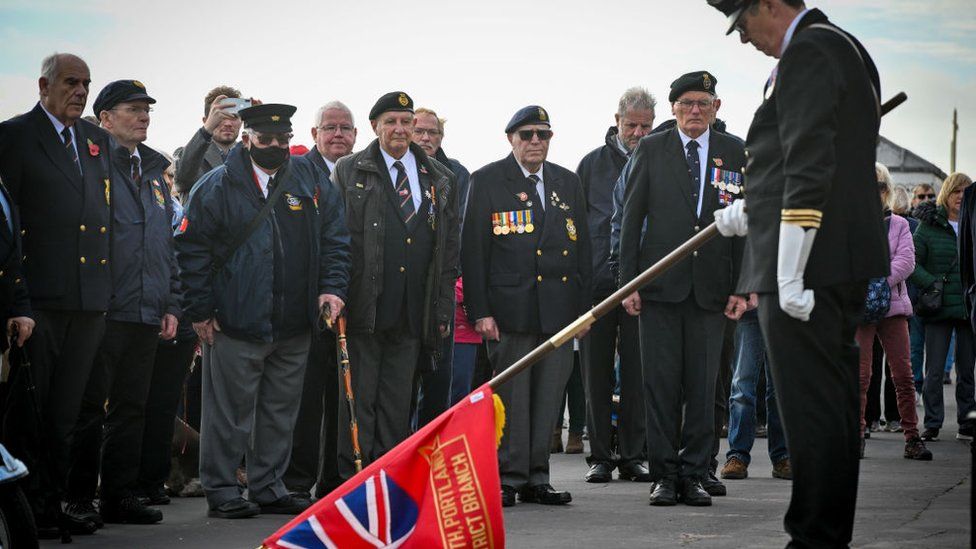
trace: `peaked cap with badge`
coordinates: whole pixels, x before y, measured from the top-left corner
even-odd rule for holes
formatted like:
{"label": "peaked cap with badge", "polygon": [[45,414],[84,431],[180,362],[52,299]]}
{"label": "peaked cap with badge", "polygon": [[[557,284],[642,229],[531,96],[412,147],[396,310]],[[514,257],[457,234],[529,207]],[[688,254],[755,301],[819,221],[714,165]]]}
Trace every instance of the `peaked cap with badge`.
{"label": "peaked cap with badge", "polygon": [[708,0],[709,4],[723,13],[727,17],[728,27],[726,35],[731,34],[745,9],[752,3],[752,0]]}
{"label": "peaked cap with badge", "polygon": [[297,110],[296,106],[269,103],[257,105],[240,110],[239,115],[245,128],[260,132],[274,133],[279,132],[288,132],[292,131],[291,118]]}

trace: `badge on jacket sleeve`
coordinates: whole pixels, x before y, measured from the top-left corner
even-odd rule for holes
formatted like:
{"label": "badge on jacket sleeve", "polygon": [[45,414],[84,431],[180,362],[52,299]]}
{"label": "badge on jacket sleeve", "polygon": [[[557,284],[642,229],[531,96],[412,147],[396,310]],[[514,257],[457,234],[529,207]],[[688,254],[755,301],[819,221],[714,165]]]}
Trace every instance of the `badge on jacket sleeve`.
{"label": "badge on jacket sleeve", "polygon": [[577,239],[577,229],[572,218],[566,217],[566,225],[567,235],[570,240],[575,242]]}

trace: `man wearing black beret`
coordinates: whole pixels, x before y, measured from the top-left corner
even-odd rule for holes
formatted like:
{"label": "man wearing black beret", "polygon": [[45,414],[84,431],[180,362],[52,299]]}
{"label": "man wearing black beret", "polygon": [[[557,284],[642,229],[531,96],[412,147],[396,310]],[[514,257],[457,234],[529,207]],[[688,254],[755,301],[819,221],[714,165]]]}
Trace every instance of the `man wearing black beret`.
{"label": "man wearing black beret", "polygon": [[748,235],[738,291],[758,293],[760,324],[765,340],[794,474],[792,498],[784,520],[793,547],[846,547],[851,543],[858,478],[859,435],[858,356],[854,335],[861,317],[868,279],[888,275],[889,261],[874,170],[880,117],[879,76],[871,57],[857,39],[832,24],[820,10],[808,10],[802,0],[708,0],[729,19],[729,33],[737,29],[740,39],[779,61],[766,82],[763,101],[755,115],[746,143],[750,155],[748,217],[741,201],[715,215],[723,235]]}
{"label": "man wearing black beret", "polygon": [[[224,164],[204,176],[192,189],[183,219],[176,233],[177,257],[184,289],[184,316],[203,341],[203,404],[201,422],[200,476],[209,504],[209,517],[242,518],[262,513],[298,515],[311,501],[291,495],[282,480],[289,457],[311,337],[322,309],[334,320],[346,303],[350,262],[348,233],[345,227],[343,202],[324,174],[311,160],[289,154],[293,105],[260,104],[239,111],[246,130]],[[248,500],[244,500],[235,473],[244,455],[248,474]]]}
{"label": "man wearing black beret", "polygon": [[[640,335],[646,410],[648,465],[652,481],[650,505],[711,505],[711,495],[725,495],[724,486],[709,476],[709,463],[712,456],[715,389],[726,317],[735,318],[745,310],[745,300],[733,294],[742,239],[711,242],[622,302],[627,313],[640,317]],[[743,143],[711,128],[721,104],[716,92],[717,79],[706,70],[684,74],[672,83],[669,98],[677,125],[642,139],[633,154],[625,191],[620,242],[620,284],[625,284],[707,226],[714,212],[742,194]]]}
{"label": "man wearing black beret", "polygon": [[[403,91],[393,91],[379,98],[368,115],[377,138],[365,150],[339,159],[331,178],[344,199],[353,257],[348,310],[348,340],[361,452],[364,466],[383,455],[410,434],[410,409],[414,378],[422,348],[437,357],[444,338],[451,337],[450,324],[454,314],[454,287],[457,275],[458,251],[458,200],[454,176],[450,169],[426,154],[411,138],[414,125],[413,100]],[[351,440],[348,432],[339,434],[339,475],[347,479],[355,473]],[[349,425],[348,409],[340,407],[340,425]]]}
{"label": "man wearing black beret", "polygon": [[[538,106],[529,106],[519,110],[504,129],[513,152],[505,158],[487,165],[471,174],[468,202],[462,234],[462,258],[467,314],[488,344],[489,359],[496,373],[505,369],[591,308],[591,246],[584,195],[578,178],[574,172],[546,161],[552,133],[548,111]],[[556,505],[570,503],[572,494],[552,488],[549,473],[550,441],[573,364],[573,346],[568,341],[530,368],[497,389],[506,409],[506,428],[498,451],[503,506],[515,506],[517,493],[522,502]]]}

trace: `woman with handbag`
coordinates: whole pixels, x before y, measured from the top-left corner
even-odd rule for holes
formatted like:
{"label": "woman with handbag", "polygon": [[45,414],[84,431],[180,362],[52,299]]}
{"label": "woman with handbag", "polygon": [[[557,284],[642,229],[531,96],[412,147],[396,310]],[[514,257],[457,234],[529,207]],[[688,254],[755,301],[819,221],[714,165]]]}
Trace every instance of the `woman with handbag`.
{"label": "woman with handbag", "polygon": [[973,182],[963,173],[953,173],[944,181],[935,204],[923,203],[916,208],[916,216],[921,222],[914,235],[916,254],[916,268],[910,279],[921,290],[915,310],[925,324],[925,378],[923,386],[923,397],[925,414],[922,441],[936,441],[944,420],[943,391],[944,366],[952,333],[956,332],[955,362],[957,366],[956,403],[959,428],[956,438],[962,440],[972,440],[974,427],[965,417],[974,407],[974,366],[976,359],[973,333],[964,307],[957,246],[958,219],[964,190]]}
{"label": "woman with handbag", "polygon": [[886,166],[877,163],[876,170],[879,191],[883,206],[890,254],[890,275],[885,279],[872,280],[869,287],[864,323],[857,328],[856,338],[860,351],[860,386],[861,458],[864,452],[865,412],[868,388],[871,382],[873,345],[876,335],[880,340],[886,355],[895,389],[897,405],[906,442],[903,456],[907,459],[932,460],[932,454],[925,446],[919,436],[915,403],[914,383],[911,369],[908,319],[913,313],[905,282],[915,269],[915,248],[907,220],[891,213],[888,202],[891,188],[891,178]]}

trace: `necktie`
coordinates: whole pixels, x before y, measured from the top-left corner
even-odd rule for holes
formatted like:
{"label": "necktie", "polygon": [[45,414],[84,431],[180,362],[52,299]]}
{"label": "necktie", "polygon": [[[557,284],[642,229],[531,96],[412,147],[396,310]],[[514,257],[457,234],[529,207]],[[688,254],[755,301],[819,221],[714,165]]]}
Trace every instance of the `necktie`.
{"label": "necktie", "polygon": [[133,184],[137,187],[139,187],[141,180],[140,157],[135,155],[130,155],[131,173],[131,177]]}
{"label": "necktie", "polygon": [[393,165],[396,171],[396,176],[395,189],[397,196],[400,201],[399,206],[399,211],[402,218],[405,223],[410,221],[416,213],[415,207],[413,201],[408,178],[403,164],[398,159]]}
{"label": "necktie", "polygon": [[698,152],[699,144],[693,140],[686,145],[687,150],[686,161],[688,165],[690,175],[693,186],[691,195],[697,206],[698,197],[701,184],[701,166]]}
{"label": "necktie", "polygon": [[274,190],[274,189],[276,182],[274,177],[273,176],[269,178],[266,189],[266,198],[270,197]]}
{"label": "necktie", "polygon": [[62,130],[61,134],[63,138],[66,152],[80,174],[82,173],[80,162],[75,148],[73,145],[73,140],[70,128],[66,127]]}
{"label": "necktie", "polygon": [[532,198],[533,204],[531,208],[535,219],[535,225],[541,228],[545,220],[545,211],[542,203],[543,197],[540,196],[538,192],[537,185],[541,179],[537,175],[532,174],[527,177],[526,181],[530,188],[529,194]]}

